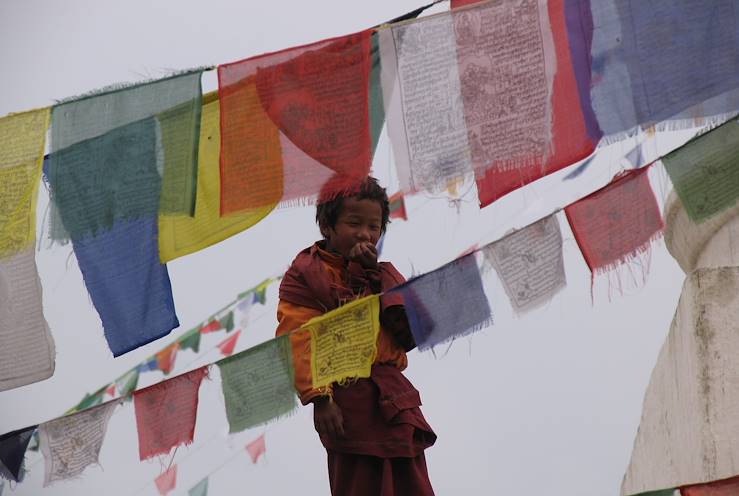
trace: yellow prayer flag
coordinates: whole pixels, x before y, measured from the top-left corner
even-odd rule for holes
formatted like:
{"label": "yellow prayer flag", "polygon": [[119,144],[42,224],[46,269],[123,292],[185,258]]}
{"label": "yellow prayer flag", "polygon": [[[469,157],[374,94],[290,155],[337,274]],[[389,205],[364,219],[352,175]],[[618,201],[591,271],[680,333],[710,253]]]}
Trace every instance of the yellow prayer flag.
{"label": "yellow prayer flag", "polygon": [[321,316],[312,319],[301,327],[311,332],[311,366],[313,387],[318,388],[327,386],[334,382],[340,382],[348,378],[369,377],[373,363],[377,353],[377,338],[379,331],[379,295],[373,295],[347,304]]}
{"label": "yellow prayer flag", "polygon": [[220,217],[220,201],[221,193],[219,160],[220,154],[220,109],[216,92],[205,94],[203,99],[198,160],[198,172],[195,217],[159,215],[159,241],[160,261],[164,263],[185,255],[198,251],[224,240],[255,225],[273,210],[277,203],[271,205],[224,217]]}
{"label": "yellow prayer flag", "polygon": [[36,206],[38,189],[42,168],[45,143],[50,117],[50,108],[44,108],[10,115],[0,118],[0,258],[12,256],[33,245],[35,238]]}

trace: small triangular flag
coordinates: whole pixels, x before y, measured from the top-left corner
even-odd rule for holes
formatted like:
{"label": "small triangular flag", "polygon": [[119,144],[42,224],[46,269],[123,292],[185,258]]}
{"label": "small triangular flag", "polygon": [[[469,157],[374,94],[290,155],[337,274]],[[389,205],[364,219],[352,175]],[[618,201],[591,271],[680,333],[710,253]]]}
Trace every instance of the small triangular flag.
{"label": "small triangular flag", "polygon": [[260,456],[262,456],[266,451],[265,439],[264,434],[259,437],[253,441],[247,444],[246,449],[251,458],[253,463],[256,464]]}
{"label": "small triangular flag", "polygon": [[223,355],[226,357],[232,355],[241,332],[241,330],[239,330],[228,338],[220,343],[218,347]]}

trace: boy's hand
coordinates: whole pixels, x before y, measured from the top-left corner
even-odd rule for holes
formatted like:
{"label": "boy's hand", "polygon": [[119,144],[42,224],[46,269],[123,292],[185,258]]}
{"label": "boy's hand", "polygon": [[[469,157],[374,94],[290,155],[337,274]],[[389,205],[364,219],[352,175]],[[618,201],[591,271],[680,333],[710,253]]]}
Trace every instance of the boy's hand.
{"label": "boy's hand", "polygon": [[314,424],[315,428],[320,435],[324,435],[334,439],[344,436],[343,417],[340,409],[329,397],[320,397],[314,401]]}
{"label": "boy's hand", "polygon": [[365,269],[377,269],[377,249],[371,242],[359,242],[353,246],[349,253],[349,260],[357,262]]}

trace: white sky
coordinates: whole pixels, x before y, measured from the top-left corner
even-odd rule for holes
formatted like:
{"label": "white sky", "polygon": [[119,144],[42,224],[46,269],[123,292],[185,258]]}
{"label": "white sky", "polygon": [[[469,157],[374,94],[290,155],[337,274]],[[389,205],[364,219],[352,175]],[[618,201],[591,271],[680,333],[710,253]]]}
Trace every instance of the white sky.
{"label": "white sky", "polygon": [[[445,356],[411,352],[408,375],[422,393],[425,414],[440,438],[427,452],[428,468],[437,494],[498,494],[592,496],[617,494],[638,425],[643,394],[676,305],[683,276],[660,242],[654,247],[648,284],[643,289],[609,299],[602,279],[591,304],[589,274],[566,223],[562,222],[568,287],[545,308],[515,319],[502,287],[491,273],[486,276],[486,288],[495,316],[495,325],[455,344]],[[363,29],[418,7],[421,0],[228,2],[224,1],[3,0],[0,4],[0,65],[3,69],[0,115],[51,104],[55,100],[110,84],[162,76],[168,71],[221,63]],[[277,211],[257,226],[223,243],[168,264],[181,328],[163,339],[113,360],[69,246],[43,249],[36,255],[44,289],[44,311],[57,345],[57,368],[53,379],[0,394],[0,433],[51,419],[77,403],[84,394],[106,384],[264,278],[284,270],[295,254],[318,236],[311,207]],[[229,437],[216,367],[201,389],[195,445],[179,448],[173,460],[180,466],[176,494],[182,494],[210,472],[210,494],[328,494],[325,453],[312,427],[311,407],[266,427]],[[493,241],[511,228],[523,226],[605,184],[619,168],[619,157],[635,143],[631,141],[602,152],[587,172],[574,181],[563,182],[559,173],[479,211],[473,189],[455,204],[421,195],[408,199],[410,222],[397,221],[390,227],[383,254],[405,274],[428,271],[452,259],[473,244]],[[10,495],[157,494],[153,481],[170,459],[139,462],[133,406],[127,403],[113,414],[98,466],[88,468],[81,478],[42,489],[43,461],[39,454],[28,453],[29,478]],[[237,351],[273,337],[277,296],[275,285],[268,291],[268,305],[253,309]],[[218,352],[208,352],[223,336],[204,337],[200,358],[188,351],[180,353],[175,374],[218,359]],[[375,172],[393,190],[392,154],[384,136],[376,155]],[[267,458],[254,467],[242,446],[266,430]],[[644,150],[653,156],[686,137],[658,136]],[[660,201],[667,186],[660,167],[650,173]],[[160,372],[142,375],[140,386],[160,381]],[[204,76],[204,91],[215,89],[215,73]],[[47,201],[43,191],[38,212],[41,220]]]}

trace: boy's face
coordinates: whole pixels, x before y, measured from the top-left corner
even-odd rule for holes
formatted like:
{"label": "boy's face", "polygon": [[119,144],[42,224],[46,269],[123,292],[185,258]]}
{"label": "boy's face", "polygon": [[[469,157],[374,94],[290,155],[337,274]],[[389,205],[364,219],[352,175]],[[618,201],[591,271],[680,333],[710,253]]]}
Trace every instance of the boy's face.
{"label": "boy's face", "polygon": [[352,197],[344,198],[342,207],[334,227],[324,227],[320,229],[327,242],[327,248],[349,258],[349,253],[357,243],[370,243],[376,245],[381,235],[382,219],[382,209],[380,203],[374,200],[366,199],[359,200]]}

